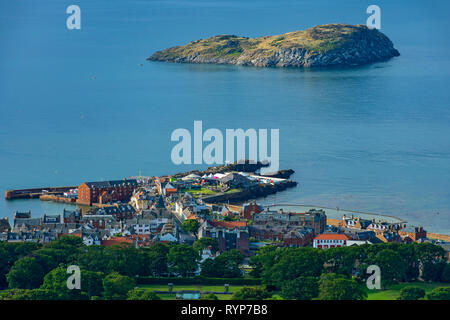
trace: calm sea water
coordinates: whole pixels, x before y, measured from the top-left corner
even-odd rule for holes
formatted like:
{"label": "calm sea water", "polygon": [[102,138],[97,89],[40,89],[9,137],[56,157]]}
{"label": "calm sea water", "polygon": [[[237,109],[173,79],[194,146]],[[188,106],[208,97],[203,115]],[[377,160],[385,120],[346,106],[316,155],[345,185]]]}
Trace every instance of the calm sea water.
{"label": "calm sea water", "polygon": [[[41,186],[77,185],[86,180],[115,179],[137,174],[158,175],[205,167],[177,166],[170,161],[170,133],[177,128],[193,129],[193,120],[203,120],[203,128],[280,128],[280,167],[294,169],[299,186],[262,201],[266,203],[304,203],[397,215],[416,225],[420,224],[435,232],[450,233],[450,36],[449,3],[445,1],[377,1],[382,13],[382,31],[393,41],[401,56],[386,62],[349,70],[309,71],[228,66],[168,64],[145,62],[146,58],[156,50],[219,34],[234,34],[254,37],[303,29],[316,25],[334,22],[355,24],[366,23],[368,1],[189,1],[149,1],[63,0],[41,1],[24,0],[0,2],[0,190]],[[28,200],[5,201],[0,198],[0,216],[12,216],[14,211],[31,209],[34,217],[45,213],[60,213],[64,205]],[[82,12],[82,30],[66,30],[66,7],[71,4],[80,5]]]}

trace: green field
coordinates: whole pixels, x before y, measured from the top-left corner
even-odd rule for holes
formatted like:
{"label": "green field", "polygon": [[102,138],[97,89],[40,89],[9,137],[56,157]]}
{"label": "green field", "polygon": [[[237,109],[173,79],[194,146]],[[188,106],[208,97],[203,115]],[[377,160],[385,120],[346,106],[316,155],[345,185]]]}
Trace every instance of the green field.
{"label": "green field", "polygon": [[434,289],[438,287],[450,287],[450,283],[436,283],[414,282],[409,283],[402,283],[392,286],[388,289],[384,290],[367,290],[368,294],[368,300],[395,300],[399,297],[401,289],[412,286],[417,287],[424,289],[426,293],[427,293]]}
{"label": "green field", "polygon": [[181,191],[186,192],[193,194],[194,196],[209,195],[213,195],[217,193],[207,188],[203,188],[199,189],[184,189]]}
{"label": "green field", "polygon": [[[216,285],[174,285],[173,288],[174,291],[185,290],[194,290],[209,291],[224,292],[224,286]],[[158,291],[168,291],[168,285],[162,285],[156,284],[154,285],[139,285],[139,289],[140,288],[153,291],[157,290]],[[158,294],[162,300],[171,300],[175,299],[176,294]],[[233,293],[246,286],[240,285],[229,285],[229,292]],[[230,300],[232,296],[231,294],[217,294],[217,297],[221,300]]]}
{"label": "green field", "polygon": [[[413,283],[401,283],[393,286],[385,290],[367,290],[368,294],[368,300],[396,300],[399,296],[400,290],[406,287],[413,286],[422,288],[427,293],[438,287],[450,287],[450,284],[442,283],[411,282]],[[184,290],[216,291],[219,292],[224,290],[224,286],[212,285],[173,285],[173,291]],[[156,284],[154,285],[140,285],[139,287],[144,289],[154,291],[154,290],[161,291],[167,291],[169,286]],[[164,300],[171,300],[175,299],[175,294],[157,294]],[[246,286],[240,285],[229,285],[229,291],[233,293]],[[222,295],[218,294],[217,297],[221,300],[230,300],[233,295]]]}

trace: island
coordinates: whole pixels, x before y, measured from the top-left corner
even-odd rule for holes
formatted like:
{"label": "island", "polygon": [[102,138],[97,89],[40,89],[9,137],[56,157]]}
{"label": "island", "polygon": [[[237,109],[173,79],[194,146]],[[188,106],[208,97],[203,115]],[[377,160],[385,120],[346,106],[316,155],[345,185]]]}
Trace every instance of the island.
{"label": "island", "polygon": [[389,38],[377,29],[370,29],[364,25],[328,24],[314,27],[306,30],[289,32],[281,35],[267,36],[255,38],[242,37],[234,35],[220,35],[209,38],[193,41],[186,45],[172,47],[155,53],[146,60],[153,61],[159,61],[183,63],[230,64],[234,65],[264,67],[294,67],[298,68],[329,67],[336,66],[349,67],[367,64],[386,60],[400,55]]}

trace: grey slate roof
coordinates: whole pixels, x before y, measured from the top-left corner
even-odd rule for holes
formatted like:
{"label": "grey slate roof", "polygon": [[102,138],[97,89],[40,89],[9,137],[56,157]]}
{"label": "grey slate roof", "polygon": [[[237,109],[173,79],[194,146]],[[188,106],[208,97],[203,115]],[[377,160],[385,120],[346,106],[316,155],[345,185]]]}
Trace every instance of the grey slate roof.
{"label": "grey slate roof", "polygon": [[90,188],[111,188],[123,186],[132,186],[137,187],[138,185],[137,180],[133,179],[127,180],[123,179],[125,180],[113,180],[109,181],[89,182],[85,182],[86,185]]}

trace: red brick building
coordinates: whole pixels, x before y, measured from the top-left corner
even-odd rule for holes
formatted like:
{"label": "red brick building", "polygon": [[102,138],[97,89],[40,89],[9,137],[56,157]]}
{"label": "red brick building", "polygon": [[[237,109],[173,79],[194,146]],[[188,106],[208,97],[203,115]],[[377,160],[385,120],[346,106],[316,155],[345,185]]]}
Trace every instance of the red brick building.
{"label": "red brick building", "polygon": [[249,254],[249,234],[248,230],[247,223],[243,221],[210,221],[206,220],[201,226],[199,230],[199,238],[206,237],[218,238],[219,247],[219,251],[224,251],[228,250],[235,249],[239,250],[242,254],[247,255]]}
{"label": "red brick building", "polygon": [[409,238],[413,241],[416,242],[427,237],[427,233],[423,228],[422,226],[418,227],[411,226],[405,228],[398,231],[398,234],[403,238],[401,239]]}
{"label": "red brick building", "polygon": [[105,197],[105,192],[109,195],[108,199],[111,201],[124,201],[128,202],[133,194],[134,189],[138,186],[137,181],[133,179],[129,180],[124,179],[124,180],[109,181],[95,182],[86,182],[81,184],[78,188],[78,198],[77,203],[91,205],[94,203],[99,203],[101,198],[101,197]]}
{"label": "red brick building", "polygon": [[244,205],[240,213],[240,217],[244,219],[251,220],[253,219],[253,215],[256,213],[260,213],[264,211],[264,208],[256,203],[256,201],[254,201]]}

